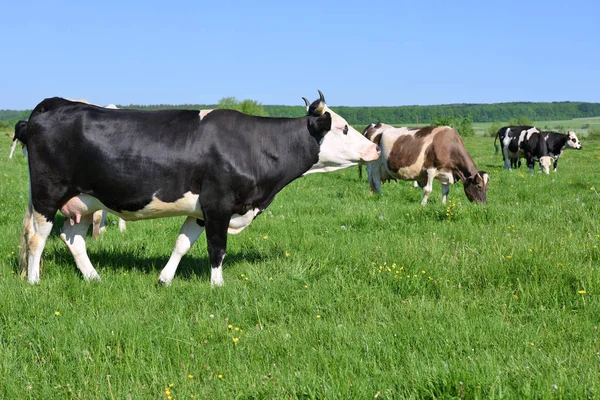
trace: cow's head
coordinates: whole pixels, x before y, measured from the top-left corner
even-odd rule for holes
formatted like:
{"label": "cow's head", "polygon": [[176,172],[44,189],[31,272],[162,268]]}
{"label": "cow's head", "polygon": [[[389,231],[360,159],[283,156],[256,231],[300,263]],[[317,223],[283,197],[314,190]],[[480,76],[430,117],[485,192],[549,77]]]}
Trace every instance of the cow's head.
{"label": "cow's head", "polygon": [[464,190],[467,197],[470,201],[485,204],[487,200],[486,193],[489,187],[489,175],[484,171],[478,171],[478,173],[470,177],[464,179],[463,186],[464,184]]}
{"label": "cow's head", "polygon": [[568,134],[568,140],[565,145],[565,148],[568,148],[580,150],[582,149],[582,146],[575,133],[576,132],[569,131]]}
{"label": "cow's head", "polygon": [[362,132],[363,136],[375,143],[379,146],[381,135],[385,129],[393,127],[391,125],[383,124],[380,121],[376,124],[369,124]]}
{"label": "cow's head", "polygon": [[349,125],[346,120],[327,107],[323,94],[319,91],[320,98],[311,104],[304,98],[309,119],[309,132],[318,139],[320,145],[319,160],[307,173],[324,172],[350,167],[359,163],[366,163],[378,159],[380,152],[379,147]]}
{"label": "cow's head", "polygon": [[539,163],[541,171],[542,172],[546,174],[549,174],[550,168],[553,163],[554,159],[550,156],[543,156],[539,158]]}

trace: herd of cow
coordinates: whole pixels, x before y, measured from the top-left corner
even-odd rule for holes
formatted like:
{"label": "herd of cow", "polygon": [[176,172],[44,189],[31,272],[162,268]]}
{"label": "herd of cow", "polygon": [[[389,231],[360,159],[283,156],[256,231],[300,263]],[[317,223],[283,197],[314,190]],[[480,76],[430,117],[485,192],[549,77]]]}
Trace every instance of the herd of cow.
{"label": "herd of cow", "polygon": [[[426,204],[434,179],[441,181],[444,203],[451,183],[462,181],[467,199],[485,204],[489,178],[485,171],[478,170],[456,130],[449,127],[397,128],[380,123],[368,125],[362,135],[327,106],[323,95],[319,90],[319,98],[312,103],[305,99],[307,115],[300,118],[272,118],[251,116],[232,110],[170,110],[148,111],[95,106],[85,102],[54,98],[46,99],[35,107],[28,121],[19,121],[15,127],[14,144],[21,143],[29,164],[30,192],[21,241],[21,265],[31,284],[39,281],[41,255],[58,210],[66,217],[60,236],[73,255],[78,268],[87,280],[100,280],[88,257],[85,242],[89,226],[94,223],[93,236],[98,234],[107,210],[121,218],[119,225],[124,230],[125,221],[176,216],[186,216],[169,260],[159,275],[159,283],[170,284],[180,261],[205,229],[213,285],[223,285],[222,263],[225,255],[228,234],[238,234],[266,209],[280,190],[295,179],[310,173],[333,171],[359,164],[366,164],[371,191],[381,192],[381,183],[391,179],[414,180],[424,191],[422,204]],[[582,149],[574,133],[539,132],[535,127],[504,127],[498,133],[507,169],[520,163],[519,158],[525,156],[531,170],[536,159],[539,163],[546,174],[553,158],[555,167],[563,148]]]}

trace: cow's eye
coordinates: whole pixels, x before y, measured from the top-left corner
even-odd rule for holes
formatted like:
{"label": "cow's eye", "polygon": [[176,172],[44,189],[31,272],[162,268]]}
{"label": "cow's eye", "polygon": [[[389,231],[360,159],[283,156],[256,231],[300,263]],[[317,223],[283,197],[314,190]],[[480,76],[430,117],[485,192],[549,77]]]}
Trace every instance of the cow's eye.
{"label": "cow's eye", "polygon": [[576,142],[575,138],[571,138],[572,143],[573,142]]}
{"label": "cow's eye", "polygon": [[346,135],[347,135],[348,131],[348,125],[345,125],[345,126],[343,130],[343,134]]}

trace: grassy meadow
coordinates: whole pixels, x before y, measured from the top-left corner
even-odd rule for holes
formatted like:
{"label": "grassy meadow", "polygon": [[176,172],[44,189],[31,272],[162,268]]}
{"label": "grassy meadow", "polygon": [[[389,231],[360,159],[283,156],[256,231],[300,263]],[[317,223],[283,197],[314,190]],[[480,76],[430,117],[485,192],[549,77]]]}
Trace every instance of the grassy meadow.
{"label": "grassy meadow", "polygon": [[99,240],[88,240],[88,254],[102,278],[102,283],[85,283],[58,234],[64,218],[56,216],[54,232],[47,242],[40,285],[32,286],[20,278],[17,256],[22,223],[28,195],[27,165],[20,152],[8,160],[10,139],[0,135],[0,398],[23,399],[210,399],[277,399],[566,398],[600,398],[600,211],[600,141],[582,141],[583,151],[565,151],[557,173],[544,174],[502,170],[501,155],[494,155],[493,139],[479,136],[464,140],[477,165],[491,175],[487,206],[470,205],[460,183],[452,186],[448,205],[441,205],[441,185],[436,182],[427,207],[419,205],[423,194],[408,182],[384,184],[382,197],[370,196],[367,183],[358,179],[356,168],[301,178],[284,189],[269,208],[239,235],[230,236],[224,266],[225,287],[212,288],[204,234],[182,261],[171,287],[158,287],[156,278],[169,257],[183,218],[130,222],[125,233],[118,232],[114,215],[109,230]]}

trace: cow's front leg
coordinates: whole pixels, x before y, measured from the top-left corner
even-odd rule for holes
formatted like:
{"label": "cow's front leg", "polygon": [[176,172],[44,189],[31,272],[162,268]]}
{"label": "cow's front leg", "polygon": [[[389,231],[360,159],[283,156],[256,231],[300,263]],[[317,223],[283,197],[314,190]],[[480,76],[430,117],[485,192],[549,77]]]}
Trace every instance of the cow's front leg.
{"label": "cow's front leg", "polygon": [[423,206],[427,204],[428,197],[432,190],[433,182],[434,179],[437,172],[437,169],[433,168],[429,168],[428,170],[427,168],[427,182],[425,186],[423,188],[424,196],[421,203]]}
{"label": "cow's front leg", "polygon": [[535,162],[532,156],[527,155],[526,158],[527,167],[528,167],[530,173],[532,173],[534,169],[534,166]]}
{"label": "cow's front leg", "polygon": [[449,183],[442,183],[442,204],[446,205],[448,195],[449,193]]}
{"label": "cow's front leg", "polygon": [[180,230],[174,249],[168,262],[161,272],[158,279],[160,283],[168,285],[172,282],[178,266],[182,257],[188,252],[194,243],[204,230],[204,221],[189,216],[185,221]]}
{"label": "cow's front leg", "polygon": [[227,240],[227,233],[231,216],[231,214],[205,212],[207,245],[208,249],[211,266],[211,286],[223,286],[224,282],[222,268],[222,263],[226,252]]}

